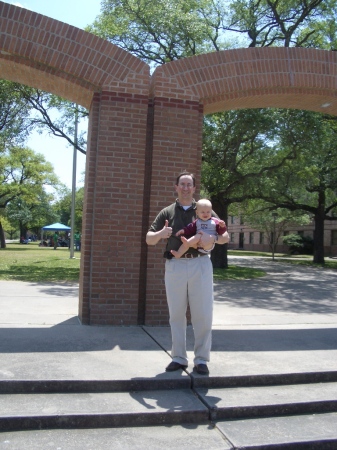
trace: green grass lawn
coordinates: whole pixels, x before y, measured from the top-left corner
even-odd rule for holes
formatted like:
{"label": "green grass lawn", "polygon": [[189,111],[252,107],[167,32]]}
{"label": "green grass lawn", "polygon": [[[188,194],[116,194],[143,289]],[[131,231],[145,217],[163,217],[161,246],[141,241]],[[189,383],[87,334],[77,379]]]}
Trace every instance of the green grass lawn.
{"label": "green grass lawn", "polygon": [[[75,258],[70,258],[70,253],[69,249],[60,247],[56,250],[52,248],[39,247],[37,242],[26,244],[9,243],[5,249],[0,249],[0,280],[13,280],[39,282],[79,282],[80,258],[80,252],[74,252]],[[233,279],[234,280],[250,279],[262,277],[266,274],[263,270],[245,267],[241,267],[229,264],[228,269],[214,269],[214,281]],[[283,263],[307,265],[313,265],[312,260],[312,255],[300,260],[295,257],[286,260],[277,258],[290,255],[286,255],[276,254],[274,264],[279,261]],[[247,256],[272,256],[271,253],[237,251],[229,250],[228,255]],[[337,260],[327,258],[324,267],[337,270]]]}
{"label": "green grass lawn", "polygon": [[60,247],[55,250],[51,247],[39,247],[37,242],[33,242],[28,244],[16,244],[12,243],[6,244],[6,249],[0,249],[0,280],[12,280],[42,282],[70,282],[68,281],[78,282],[80,265],[79,252],[74,253],[75,258],[70,258],[70,251],[68,248]]}
{"label": "green grass lawn", "polygon": [[213,271],[213,275],[214,281],[225,280],[236,280],[251,279],[265,276],[266,272],[262,270],[253,268],[234,266],[236,265],[229,265],[228,269],[223,269],[215,268]]}

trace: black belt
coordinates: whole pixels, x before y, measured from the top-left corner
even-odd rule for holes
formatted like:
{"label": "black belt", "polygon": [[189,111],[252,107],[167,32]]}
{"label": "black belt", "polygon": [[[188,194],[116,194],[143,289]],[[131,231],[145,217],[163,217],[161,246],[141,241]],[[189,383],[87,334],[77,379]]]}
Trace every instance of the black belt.
{"label": "black belt", "polygon": [[[185,253],[179,258],[184,258],[188,259],[199,258],[197,257],[207,256],[207,254],[199,253],[195,254],[189,253]],[[168,251],[165,251],[163,256],[167,259],[174,259],[174,257],[172,253]],[[179,259],[178,257],[177,259]]]}
{"label": "black belt", "polygon": [[188,259],[201,257],[203,256],[207,256],[207,254],[202,254],[200,253],[196,254],[187,253],[183,254],[180,258],[188,258]]}

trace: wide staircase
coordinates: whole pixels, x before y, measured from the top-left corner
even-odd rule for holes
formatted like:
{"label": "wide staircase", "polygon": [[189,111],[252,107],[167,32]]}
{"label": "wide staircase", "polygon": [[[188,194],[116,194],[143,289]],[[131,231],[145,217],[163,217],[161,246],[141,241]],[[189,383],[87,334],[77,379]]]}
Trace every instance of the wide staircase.
{"label": "wide staircase", "polygon": [[337,449],[337,371],[309,373],[292,373],[261,375],[221,377],[206,377],[187,372],[187,376],[170,379],[164,378],[121,380],[6,380],[0,382],[0,448],[57,448],[64,449],[87,448],[97,449],[114,448],[177,448],[238,449]]}

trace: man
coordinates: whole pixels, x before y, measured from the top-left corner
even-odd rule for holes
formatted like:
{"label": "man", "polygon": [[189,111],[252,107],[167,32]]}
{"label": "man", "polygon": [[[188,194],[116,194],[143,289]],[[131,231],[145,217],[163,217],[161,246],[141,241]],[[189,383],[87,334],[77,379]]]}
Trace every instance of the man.
{"label": "man", "polygon": [[81,235],[79,231],[77,231],[74,235],[75,246],[75,250],[78,251],[80,251],[81,247]]}
{"label": "man", "polygon": [[[180,230],[196,219],[196,204],[193,197],[195,190],[195,176],[188,172],[182,172],[176,179],[175,189],[178,197],[175,203],[163,209],[158,215],[152,224],[146,236],[147,245],[155,245],[162,239],[168,239],[164,255],[166,259],[165,266],[165,283],[168,306],[169,310],[172,339],[172,362],[166,367],[166,371],[174,371],[188,368],[188,363],[186,349],[186,310],[189,303],[195,340],[194,351],[194,371],[202,375],[209,375],[208,364],[210,357],[213,310],[213,270],[209,255],[201,253],[191,247],[182,257],[175,259],[170,250],[178,250],[181,245],[181,238],[174,235]],[[230,240],[227,231],[219,236],[214,236],[204,233],[200,241],[201,246],[209,245],[211,241],[220,244],[225,244]]]}
{"label": "man", "polygon": [[54,250],[56,250],[58,246],[58,232],[56,231],[53,236],[53,244]]}

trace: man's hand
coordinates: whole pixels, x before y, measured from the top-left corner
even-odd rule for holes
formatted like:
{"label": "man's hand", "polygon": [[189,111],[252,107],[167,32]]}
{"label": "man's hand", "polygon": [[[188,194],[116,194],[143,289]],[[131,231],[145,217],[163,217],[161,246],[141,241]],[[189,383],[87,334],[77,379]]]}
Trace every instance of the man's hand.
{"label": "man's hand", "polygon": [[172,234],[172,227],[168,227],[168,220],[166,220],[165,223],[164,227],[160,230],[156,232],[152,231],[148,231],[148,232],[146,236],[146,243],[149,245],[155,245],[162,239],[168,239]]}
{"label": "man's hand", "polygon": [[169,227],[168,224],[168,220],[166,220],[163,229],[159,232],[161,232],[161,238],[164,239],[168,239],[172,234],[172,227]]}

